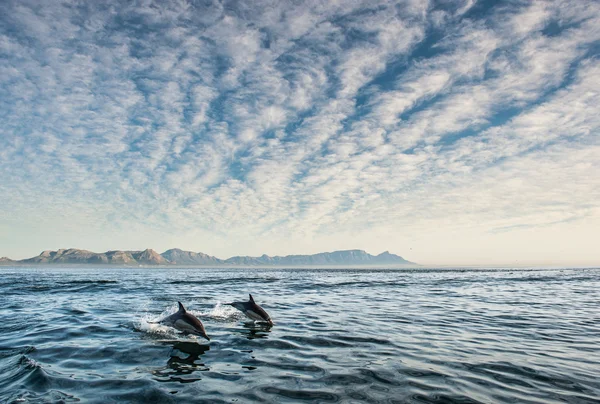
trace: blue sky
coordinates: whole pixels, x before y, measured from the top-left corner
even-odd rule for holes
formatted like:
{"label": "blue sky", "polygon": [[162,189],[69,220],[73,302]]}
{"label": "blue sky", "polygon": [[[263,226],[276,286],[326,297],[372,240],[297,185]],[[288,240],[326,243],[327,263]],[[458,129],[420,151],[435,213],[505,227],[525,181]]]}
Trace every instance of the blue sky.
{"label": "blue sky", "polygon": [[99,1],[95,2],[5,0],[0,5],[0,255],[23,259],[44,250],[71,247],[94,250],[154,248],[160,252],[173,246],[227,258],[235,254],[289,254],[360,248],[375,254],[387,250],[423,264],[600,265],[597,241],[600,224],[600,3],[596,1],[343,1],[335,2]]}

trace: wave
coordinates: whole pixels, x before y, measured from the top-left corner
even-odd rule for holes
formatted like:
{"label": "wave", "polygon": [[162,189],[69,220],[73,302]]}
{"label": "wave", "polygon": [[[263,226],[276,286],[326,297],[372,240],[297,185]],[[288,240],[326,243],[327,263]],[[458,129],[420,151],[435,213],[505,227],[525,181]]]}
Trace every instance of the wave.
{"label": "wave", "polygon": [[264,283],[272,283],[277,282],[281,280],[281,278],[275,277],[238,277],[234,278],[228,277],[226,278],[212,278],[206,279],[184,280],[175,280],[167,282],[168,284],[172,284],[176,285],[180,284],[187,285],[209,285],[218,284],[257,283],[255,282]]}
{"label": "wave", "polygon": [[63,282],[65,284],[101,284],[99,285],[106,284],[115,284],[119,283],[118,281],[114,280],[71,280],[73,281]]}
{"label": "wave", "polygon": [[[12,392],[21,390],[24,386],[29,390],[37,390],[47,388],[49,384],[49,378],[43,369],[42,365],[28,355],[36,351],[35,347],[31,346],[17,348],[0,348],[0,374],[2,374],[0,381],[0,392]],[[15,401],[14,394],[8,393],[10,395],[0,396],[0,401]]]}
{"label": "wave", "polygon": [[52,294],[69,293],[79,293],[83,292],[107,290],[115,287],[120,282],[111,280],[75,280],[71,281],[67,281],[51,282],[35,284],[26,284],[22,285],[17,288],[13,288],[8,290],[11,294],[34,294],[44,292]]}

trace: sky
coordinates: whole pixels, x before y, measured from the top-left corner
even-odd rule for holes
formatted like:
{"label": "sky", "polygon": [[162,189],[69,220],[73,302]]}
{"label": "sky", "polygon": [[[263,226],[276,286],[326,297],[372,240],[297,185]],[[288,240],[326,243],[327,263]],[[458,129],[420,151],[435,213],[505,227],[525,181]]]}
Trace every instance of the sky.
{"label": "sky", "polygon": [[66,1],[4,0],[0,2],[0,255],[16,259],[31,257],[47,249],[80,248],[101,252],[112,249],[180,248],[225,258],[235,255],[286,255],[359,248],[376,255],[386,250],[423,265],[600,265],[600,2],[581,0],[557,1],[357,1]]}

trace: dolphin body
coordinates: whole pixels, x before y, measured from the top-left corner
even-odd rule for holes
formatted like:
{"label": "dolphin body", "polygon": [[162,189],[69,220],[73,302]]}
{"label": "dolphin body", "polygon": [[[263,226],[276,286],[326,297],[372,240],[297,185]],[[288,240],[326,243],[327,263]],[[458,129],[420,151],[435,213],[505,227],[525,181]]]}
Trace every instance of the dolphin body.
{"label": "dolphin body", "polygon": [[264,309],[257,304],[255,302],[251,294],[249,294],[249,301],[245,302],[237,302],[227,303],[227,304],[239,310],[252,320],[266,322],[271,326],[274,324],[270,317]]}
{"label": "dolphin body", "polygon": [[159,321],[160,324],[172,327],[187,334],[191,334],[201,336],[206,339],[210,340],[206,333],[203,325],[199,319],[187,312],[181,302],[178,302],[179,310],[175,313]]}

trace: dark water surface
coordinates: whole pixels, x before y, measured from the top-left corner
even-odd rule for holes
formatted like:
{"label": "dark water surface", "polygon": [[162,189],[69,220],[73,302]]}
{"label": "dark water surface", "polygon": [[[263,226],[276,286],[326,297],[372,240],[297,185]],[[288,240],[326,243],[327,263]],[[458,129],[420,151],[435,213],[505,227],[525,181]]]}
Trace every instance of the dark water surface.
{"label": "dark water surface", "polygon": [[[0,268],[0,403],[9,402],[242,402],[449,402],[574,403],[600,402],[600,269],[508,270],[428,270],[150,269],[54,269]],[[176,331],[150,323],[175,310],[178,299],[202,320],[212,341],[183,336]],[[250,291],[276,322],[273,328],[247,323],[236,310],[220,303],[245,299]]]}

